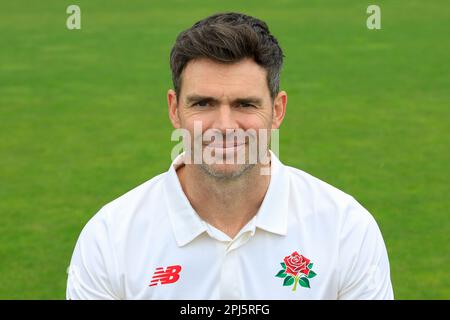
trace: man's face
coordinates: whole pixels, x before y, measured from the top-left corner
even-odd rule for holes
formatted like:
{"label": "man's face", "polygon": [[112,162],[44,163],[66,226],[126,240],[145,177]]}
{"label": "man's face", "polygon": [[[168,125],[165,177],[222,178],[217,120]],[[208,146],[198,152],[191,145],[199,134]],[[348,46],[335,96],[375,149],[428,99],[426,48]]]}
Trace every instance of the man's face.
{"label": "man's face", "polygon": [[[274,102],[271,98],[267,82],[266,70],[250,59],[245,59],[232,64],[219,63],[212,60],[203,58],[189,61],[182,74],[182,87],[177,101],[174,90],[169,90],[168,95],[170,117],[175,128],[183,128],[189,130],[192,141],[191,150],[195,147],[196,140],[202,147],[202,154],[206,152],[224,160],[222,164],[218,163],[209,164],[202,160],[200,166],[209,175],[220,178],[237,178],[256,164],[249,162],[249,145],[251,138],[245,139],[244,144],[239,144],[237,139],[232,138],[232,133],[239,129],[246,132],[253,132],[257,134],[254,138],[259,139],[258,134],[264,128],[270,135],[270,130],[279,126],[284,115],[286,96],[284,92],[280,92],[279,96],[274,100],[278,104],[274,109]],[[201,123],[202,135],[207,131],[219,134],[223,138],[214,141],[198,135],[198,129],[194,131],[194,123]],[[237,163],[237,153],[245,151],[245,163]],[[231,163],[225,161],[225,157],[236,159]],[[264,149],[268,148],[267,142]]]}

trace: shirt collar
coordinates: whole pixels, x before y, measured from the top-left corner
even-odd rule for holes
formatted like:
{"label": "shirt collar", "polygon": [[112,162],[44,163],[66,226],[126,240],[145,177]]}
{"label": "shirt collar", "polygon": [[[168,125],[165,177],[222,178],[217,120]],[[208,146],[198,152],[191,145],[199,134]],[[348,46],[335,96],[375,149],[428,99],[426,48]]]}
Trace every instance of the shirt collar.
{"label": "shirt collar", "polygon": [[[176,172],[177,168],[183,165],[184,153],[182,153],[173,161],[167,173],[164,184],[169,216],[177,243],[180,247],[187,244],[204,232],[208,230],[206,222],[200,217],[192,207],[182,188]],[[287,235],[288,197],[288,193],[289,184],[284,166],[271,150],[271,178],[268,189],[258,212],[256,216],[254,226],[272,233],[283,235]]]}
{"label": "shirt collar", "polygon": [[271,158],[271,180],[267,191],[256,217],[256,227],[267,231],[273,233],[281,235],[286,235],[287,233],[288,204],[289,188],[289,181],[285,167],[273,152],[270,150]]}

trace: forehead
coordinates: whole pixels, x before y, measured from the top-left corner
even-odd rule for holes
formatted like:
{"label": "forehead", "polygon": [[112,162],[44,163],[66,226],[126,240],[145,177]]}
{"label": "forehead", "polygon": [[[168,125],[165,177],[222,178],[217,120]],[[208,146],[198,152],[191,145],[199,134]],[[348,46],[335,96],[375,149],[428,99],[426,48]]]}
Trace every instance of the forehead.
{"label": "forehead", "polygon": [[230,96],[255,95],[259,96],[270,95],[267,80],[267,71],[251,59],[244,59],[235,63],[227,64],[214,61],[210,59],[202,58],[189,61],[182,73],[182,86],[181,95],[198,94],[219,97],[225,95]]}

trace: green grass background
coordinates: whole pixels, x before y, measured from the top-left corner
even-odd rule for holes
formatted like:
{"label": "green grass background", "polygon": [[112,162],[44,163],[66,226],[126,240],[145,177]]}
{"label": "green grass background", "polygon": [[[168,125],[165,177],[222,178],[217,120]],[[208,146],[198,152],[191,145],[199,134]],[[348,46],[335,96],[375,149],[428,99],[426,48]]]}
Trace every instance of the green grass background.
{"label": "green grass background", "polygon": [[[178,33],[204,17],[219,11],[238,11],[257,16],[266,21],[284,49],[286,57],[281,86],[289,94],[287,116],[280,132],[280,157],[285,163],[302,169],[353,195],[372,213],[380,225],[389,253],[395,296],[399,299],[450,299],[449,256],[449,84],[449,5],[448,1],[299,1],[82,1],[1,1],[0,11],[0,299],[64,299],[67,267],[79,232],[91,216],[103,205],[169,167],[171,148],[176,144],[170,141],[171,126],[167,114],[166,92],[171,85],[168,55]],[[374,31],[366,29],[366,9],[369,4],[379,4],[382,12],[382,30]],[[82,12],[82,30],[66,30],[66,9],[69,4],[79,4]]]}

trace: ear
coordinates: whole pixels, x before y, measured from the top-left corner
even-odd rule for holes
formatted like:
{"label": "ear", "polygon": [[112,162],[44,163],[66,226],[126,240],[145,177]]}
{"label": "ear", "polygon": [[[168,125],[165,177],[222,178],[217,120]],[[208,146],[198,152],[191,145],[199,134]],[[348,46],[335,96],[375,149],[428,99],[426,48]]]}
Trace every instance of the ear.
{"label": "ear", "polygon": [[175,129],[176,128],[180,128],[182,126],[181,125],[178,113],[178,105],[176,93],[173,89],[169,89],[167,95],[168,107],[169,117],[171,122]]}
{"label": "ear", "polygon": [[287,102],[287,93],[284,91],[280,91],[277,96],[274,100],[273,114],[272,123],[272,129],[277,129],[280,127],[285,115]]}

